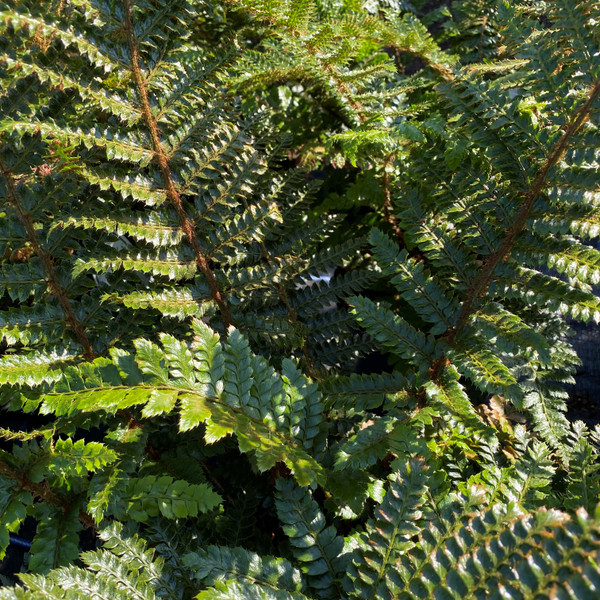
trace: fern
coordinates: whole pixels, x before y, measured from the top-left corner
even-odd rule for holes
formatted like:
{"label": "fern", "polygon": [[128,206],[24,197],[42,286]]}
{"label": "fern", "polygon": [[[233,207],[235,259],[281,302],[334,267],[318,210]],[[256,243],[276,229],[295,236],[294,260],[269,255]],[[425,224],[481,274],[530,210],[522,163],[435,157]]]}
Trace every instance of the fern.
{"label": "fern", "polygon": [[[214,332],[198,320],[193,325],[196,337],[191,347],[166,333],[162,337],[162,348],[146,340],[135,340],[135,355],[114,349],[113,360],[100,359],[84,368],[66,371],[63,384],[41,398],[41,413],[73,416],[79,412],[104,411],[111,413],[143,404],[141,417],[150,418],[171,412],[179,406],[179,431],[187,431],[206,423],[205,442],[213,443],[234,432],[241,451],[255,451],[260,469],[264,471],[281,461],[287,464],[305,485],[322,477],[320,465],[305,451],[312,449],[312,441],[319,432],[321,416],[320,397],[290,362],[284,363],[283,373],[278,377],[265,361],[255,357],[253,370],[253,357],[246,341],[235,330],[231,331],[227,344],[223,347]],[[258,382],[268,380],[268,392],[250,382],[253,375]],[[160,511],[170,511],[164,505]]]}
{"label": "fern", "polygon": [[357,597],[367,594],[374,594],[385,599],[395,592],[396,586],[394,580],[398,575],[393,567],[399,556],[408,551],[413,545],[411,538],[418,533],[419,529],[414,522],[420,518],[426,489],[423,462],[413,460],[396,473],[383,502],[375,514],[375,519],[360,542],[361,552],[354,551],[353,568],[349,569],[346,588],[351,594]]}
{"label": "fern", "polygon": [[296,487],[279,479],[276,499],[277,511],[285,533],[289,537],[295,559],[302,565],[301,569],[306,576],[310,587],[314,589],[319,597],[326,598],[339,596],[340,590],[340,581],[347,559],[343,553],[343,539],[337,535],[333,526],[325,527],[325,518],[314,501],[304,489]]}
{"label": "fern", "polygon": [[[527,515],[513,503],[496,503],[474,486],[463,495],[445,492],[435,483],[436,473],[426,474],[423,460],[417,459],[404,464],[391,476],[387,494],[362,535],[347,541],[348,549],[333,527],[324,528],[323,516],[305,490],[285,482],[278,486],[278,508],[290,538],[297,569],[284,559],[258,555],[239,548],[210,547],[182,555],[175,544],[162,544],[152,551],[138,535],[125,534],[118,525],[101,531],[104,549],[81,554],[84,568],[74,566],[51,570],[47,576],[21,575],[27,588],[5,588],[0,594],[2,598],[33,598],[43,592],[47,597],[66,598],[70,590],[78,594],[92,593],[100,597],[182,597],[181,579],[174,577],[180,565],[185,565],[202,587],[200,598],[254,597],[259,598],[302,598],[327,596],[336,580],[342,577],[345,590],[352,598],[375,594],[379,597],[434,597],[438,594],[499,597],[504,592],[530,597],[540,593],[545,597],[552,589],[564,594],[575,585],[582,598],[595,591],[598,519],[581,510],[573,517],[556,510],[541,509]],[[351,558],[352,562],[347,572],[343,565]],[[159,534],[166,540],[166,529]]]}
{"label": "fern", "polygon": [[[529,305],[584,321],[598,320],[597,298],[594,292],[596,249],[550,224],[555,210],[583,210],[592,215],[593,200],[568,200],[576,176],[584,187],[593,181],[584,177],[576,148],[594,135],[599,86],[593,75],[570,81],[572,46],[580,42],[567,38],[562,27],[578,18],[584,37],[594,38],[594,17],[557,2],[546,17],[561,24],[556,31],[540,27],[537,16],[523,14],[524,26],[515,26],[518,8],[504,4],[494,15],[494,23],[505,38],[513,56],[525,62],[512,66],[510,76],[494,76],[464,66],[436,84],[439,111],[450,118],[442,130],[429,134],[425,144],[416,143],[407,162],[418,166],[414,173],[398,171],[396,194],[392,187],[389,200],[397,216],[392,216],[391,236],[374,229],[370,239],[376,261],[401,296],[394,301],[399,313],[411,315],[408,320],[369,303],[369,318],[363,301],[356,313],[364,328],[390,350],[411,362],[416,373],[428,372],[432,386],[437,386],[448,361],[485,394],[503,394],[520,410],[526,409],[539,432],[564,456],[565,408],[563,395],[548,386],[547,365],[569,352],[557,335],[540,335],[543,321],[539,312],[532,322]],[[543,96],[544,108],[532,108],[532,99],[547,88],[547,72],[536,57],[553,56],[562,69],[553,82],[571,90],[567,107],[560,97]],[[527,230],[543,203],[546,239]],[[440,160],[440,151],[460,145],[462,154],[461,162]],[[583,51],[575,61],[587,62],[586,72],[595,73],[594,59]],[[554,209],[556,193],[566,200]],[[526,347],[530,348],[529,355],[516,356]],[[553,271],[540,272],[545,262]]]}
{"label": "fern", "polygon": [[189,554],[184,557],[184,563],[192,572],[195,578],[207,586],[215,586],[216,582],[226,582],[234,577],[241,582],[269,587],[275,590],[283,589],[293,593],[301,591],[302,581],[298,570],[294,569],[288,562],[281,559],[262,557],[247,551],[242,548],[220,548],[216,546],[211,546],[204,551]]}
{"label": "fern", "polygon": [[[0,552],[8,569],[16,542],[29,547],[21,574],[7,573],[0,598],[278,598],[594,598],[600,587],[598,432],[568,420],[568,385],[574,381],[578,359],[569,341],[569,320],[600,323],[598,230],[599,7],[593,2],[461,2],[318,0],[53,0],[0,0],[0,393],[6,422],[0,432]],[[373,373],[356,363],[371,352],[380,361]]]}

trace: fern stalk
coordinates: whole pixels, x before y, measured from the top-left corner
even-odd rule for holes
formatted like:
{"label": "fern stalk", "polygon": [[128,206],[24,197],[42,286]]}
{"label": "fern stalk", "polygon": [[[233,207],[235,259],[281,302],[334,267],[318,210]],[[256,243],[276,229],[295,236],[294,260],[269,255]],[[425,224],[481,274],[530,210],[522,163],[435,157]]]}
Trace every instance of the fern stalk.
{"label": "fern stalk", "polygon": [[131,0],[123,0],[124,6],[125,28],[131,53],[131,69],[141,102],[141,110],[152,141],[156,161],[160,169],[167,196],[175,209],[180,221],[180,227],[193,248],[197,265],[205,276],[211,289],[212,296],[220,308],[221,317],[226,331],[231,324],[232,318],[228,306],[205,256],[200,247],[193,222],[187,214],[182,204],[180,196],[175,187],[171,174],[168,158],[160,141],[158,125],[150,107],[145,82],[139,64],[139,54],[131,17]]}
{"label": "fern stalk", "polygon": [[41,260],[51,293],[58,300],[70,328],[76,336],[82,347],[85,359],[91,361],[96,357],[94,351],[83,326],[76,318],[66,292],[62,288],[57,278],[51,256],[43,248],[29,216],[20,203],[13,175],[8,169],[2,160],[0,160],[0,172],[5,182],[7,190],[7,200],[14,208],[24,228],[34,253]]}
{"label": "fern stalk", "polygon": [[600,92],[600,81],[591,88],[586,101],[576,112],[539,172],[529,191],[525,195],[524,200],[513,224],[509,229],[498,250],[486,258],[481,272],[467,292],[456,326],[446,334],[446,340],[449,344],[453,343],[457,333],[466,325],[472,315],[474,304],[487,290],[495,269],[498,264],[504,260],[509,253],[518,235],[522,232],[529,217],[534,203],[543,191],[549,173],[556,164],[560,161],[568,146],[570,139],[578,130],[588,117],[589,112]]}

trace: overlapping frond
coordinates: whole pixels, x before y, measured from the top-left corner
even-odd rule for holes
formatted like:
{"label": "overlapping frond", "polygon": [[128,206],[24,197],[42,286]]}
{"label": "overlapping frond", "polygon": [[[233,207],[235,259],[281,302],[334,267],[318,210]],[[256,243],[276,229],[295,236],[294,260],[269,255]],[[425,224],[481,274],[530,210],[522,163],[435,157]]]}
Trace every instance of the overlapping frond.
{"label": "overlapping frond", "polygon": [[22,580],[26,587],[3,588],[0,592],[0,598],[44,598],[61,599],[84,597],[131,599],[177,598],[181,592],[169,576],[170,569],[161,558],[156,556],[153,550],[147,549],[145,542],[136,535],[130,536],[125,534],[120,526],[111,526],[100,531],[100,535],[106,546],[102,549],[80,554],[84,567],[71,566],[51,570],[46,577],[24,573]]}
{"label": "overlapping frond", "polygon": [[[485,14],[496,35],[503,36],[507,57],[517,61],[495,73],[465,65],[437,77],[438,110],[448,118],[440,127],[414,120],[425,134],[425,141],[414,143],[408,155],[399,160],[395,178],[389,178],[388,234],[376,229],[369,235],[374,257],[383,274],[399,293],[391,306],[378,306],[369,299],[352,300],[354,312],[362,326],[390,352],[429,378],[428,389],[437,390],[448,371],[448,361],[485,395],[501,394],[530,416],[538,433],[566,458],[567,452],[564,392],[556,384],[566,382],[578,361],[564,343],[564,331],[548,325],[551,313],[586,322],[598,322],[600,314],[597,290],[599,254],[589,233],[595,231],[598,145],[596,134],[600,91],[597,56],[588,50],[598,34],[595,13],[578,4],[559,2],[531,9],[506,3],[488,8],[473,2],[474,14]],[[467,407],[471,401],[453,392],[455,406]]]}
{"label": "overlapping frond", "polygon": [[[52,391],[41,396],[41,413],[71,416],[98,411],[114,414],[118,411],[141,405],[141,417],[152,418],[179,410],[179,431],[189,431],[205,423],[205,441],[212,444],[230,434],[236,434],[242,452],[255,452],[261,470],[266,470],[283,461],[304,485],[322,479],[322,469],[309,453],[319,452],[320,434],[324,427],[321,394],[297,369],[291,361],[284,361],[280,375],[263,358],[252,353],[245,338],[236,330],[231,330],[228,340],[224,345],[212,330],[200,321],[193,323],[195,340],[190,345],[168,334],[161,335],[161,347],[145,339],[135,340],[135,354],[113,349],[112,360],[102,359],[84,367],[67,369],[60,384]],[[173,482],[152,479],[151,484],[161,485],[165,495]],[[161,506],[160,513],[171,512],[167,506]],[[136,497],[133,487],[125,496]],[[143,483],[132,481],[130,487]]]}
{"label": "overlapping frond", "polygon": [[567,420],[567,385],[573,382],[578,359],[569,342],[569,319],[600,323],[599,179],[600,7],[585,1],[462,2],[318,0],[0,0],[0,396],[8,423],[0,431],[0,554],[27,547],[27,570],[0,590],[0,598],[233,599],[313,600],[317,598],[586,600],[600,595],[600,483],[598,455],[600,432]]}
{"label": "overlapping frond", "polygon": [[[29,3],[3,5],[3,33],[12,40],[0,65],[3,75],[0,170],[8,209],[2,216],[4,256],[0,286],[21,303],[35,296],[37,306],[27,315],[8,310],[0,315],[2,334],[9,344],[41,349],[70,338],[86,360],[103,353],[118,339],[127,346],[145,327],[129,327],[112,336],[101,335],[115,318],[134,324],[163,315],[180,319],[208,314],[224,333],[232,322],[248,332],[252,341],[276,340],[290,355],[321,363],[319,344],[310,345],[310,318],[327,305],[368,285],[369,275],[320,284],[321,292],[297,299],[299,282],[339,265],[348,249],[319,255],[315,248],[320,239],[303,236],[294,247],[281,247],[288,229],[300,218],[309,187],[300,177],[270,171],[268,145],[258,139],[257,118],[245,118],[223,82],[236,54],[207,47],[184,29],[189,21],[205,17],[203,6],[187,2],[147,4],[126,3],[122,6],[106,1],[93,6],[70,4],[53,15]],[[263,307],[254,320],[248,319],[244,306],[259,288],[264,296]],[[264,326],[282,314],[289,327]],[[250,261],[248,247],[259,248]]]}
{"label": "overlapping frond", "polygon": [[341,580],[349,557],[343,553],[344,541],[337,533],[334,527],[326,525],[325,518],[308,491],[293,484],[292,481],[278,480],[276,501],[277,511],[284,531],[290,540],[293,554],[302,572],[306,575],[309,585],[319,598],[338,598],[341,591]]}

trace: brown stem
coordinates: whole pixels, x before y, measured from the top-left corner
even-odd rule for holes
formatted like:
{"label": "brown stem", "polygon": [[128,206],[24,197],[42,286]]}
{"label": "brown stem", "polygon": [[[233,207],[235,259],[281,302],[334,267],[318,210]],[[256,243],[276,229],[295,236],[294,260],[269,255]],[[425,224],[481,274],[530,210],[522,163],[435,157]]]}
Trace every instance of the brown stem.
{"label": "brown stem", "polygon": [[77,319],[66,294],[60,285],[56,275],[52,258],[41,245],[30,216],[21,205],[18,195],[14,175],[0,159],[0,172],[6,184],[8,203],[13,206],[19,219],[23,225],[30,243],[34,252],[41,261],[51,293],[58,301],[63,311],[67,325],[72,330],[82,347],[85,358],[90,361],[94,359],[95,355],[90,342],[81,323]]}
{"label": "brown stem", "polygon": [[138,48],[133,29],[130,0],[124,0],[124,6],[125,28],[127,33],[131,55],[131,69],[135,83],[138,89],[143,117],[151,137],[156,161],[160,169],[167,196],[177,213],[180,222],[180,226],[192,247],[194,252],[197,266],[207,279],[214,300],[220,308],[222,321],[226,330],[232,323],[231,313],[223,295],[220,290],[214,274],[211,269],[198,241],[193,223],[183,207],[180,195],[176,188],[172,178],[168,158],[160,140],[160,133],[157,122],[151,110],[145,81],[141,72]]}
{"label": "brown stem", "polygon": [[487,290],[496,267],[510,252],[517,236],[522,232],[529,217],[534,203],[541,193],[546,184],[549,173],[561,159],[568,146],[570,139],[586,120],[593,104],[600,93],[600,81],[592,87],[587,100],[579,109],[553,148],[550,154],[539,171],[530,189],[524,196],[524,200],[513,224],[509,229],[498,250],[487,257],[480,273],[468,290],[456,326],[446,334],[446,340],[449,344],[453,343],[458,332],[466,325],[474,310],[474,304]]}
{"label": "brown stem", "polygon": [[[4,462],[0,460],[0,474],[16,482],[20,489],[30,492],[36,498],[60,508],[64,514],[68,511],[73,503],[55,493],[46,483],[38,483],[31,480],[24,472],[13,469]],[[93,518],[87,513],[82,510],[78,513],[78,518],[83,525],[88,528],[96,529],[96,524]]]}

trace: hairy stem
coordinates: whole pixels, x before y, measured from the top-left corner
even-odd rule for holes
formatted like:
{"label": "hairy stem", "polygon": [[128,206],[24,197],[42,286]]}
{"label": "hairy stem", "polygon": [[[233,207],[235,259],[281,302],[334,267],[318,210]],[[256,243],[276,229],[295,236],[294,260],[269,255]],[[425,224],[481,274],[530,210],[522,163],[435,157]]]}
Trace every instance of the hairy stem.
{"label": "hairy stem", "polygon": [[523,202],[513,224],[508,230],[498,250],[486,258],[481,271],[468,290],[456,326],[447,333],[446,340],[449,344],[453,343],[458,332],[466,325],[474,311],[476,301],[485,294],[492,279],[495,268],[503,261],[510,252],[518,235],[522,232],[530,215],[534,203],[545,187],[549,173],[561,159],[568,146],[570,140],[586,120],[594,102],[600,93],[600,81],[592,87],[585,103],[579,108],[559,139],[554,146],[548,157],[540,169],[530,189],[524,196]]}
{"label": "hairy stem", "polygon": [[24,209],[20,202],[14,176],[4,163],[0,159],[0,172],[5,182],[8,202],[15,210],[26,232],[29,241],[34,252],[41,261],[51,294],[57,299],[63,311],[67,325],[75,335],[82,347],[85,359],[91,361],[96,357],[83,326],[77,319],[67,295],[59,283],[50,254],[44,250],[36,233],[31,217]]}
{"label": "hairy stem", "polygon": [[131,71],[138,90],[143,117],[151,137],[156,160],[160,170],[168,199],[177,212],[181,228],[193,249],[197,266],[206,278],[213,298],[219,307],[221,314],[221,318],[226,330],[232,323],[231,313],[223,295],[219,288],[214,274],[208,263],[207,259],[200,246],[192,220],[187,214],[183,206],[180,195],[176,188],[172,177],[168,159],[160,140],[160,133],[157,122],[151,110],[145,81],[141,72],[138,46],[134,34],[131,13],[131,0],[124,0],[125,27],[127,34],[131,56]]}

